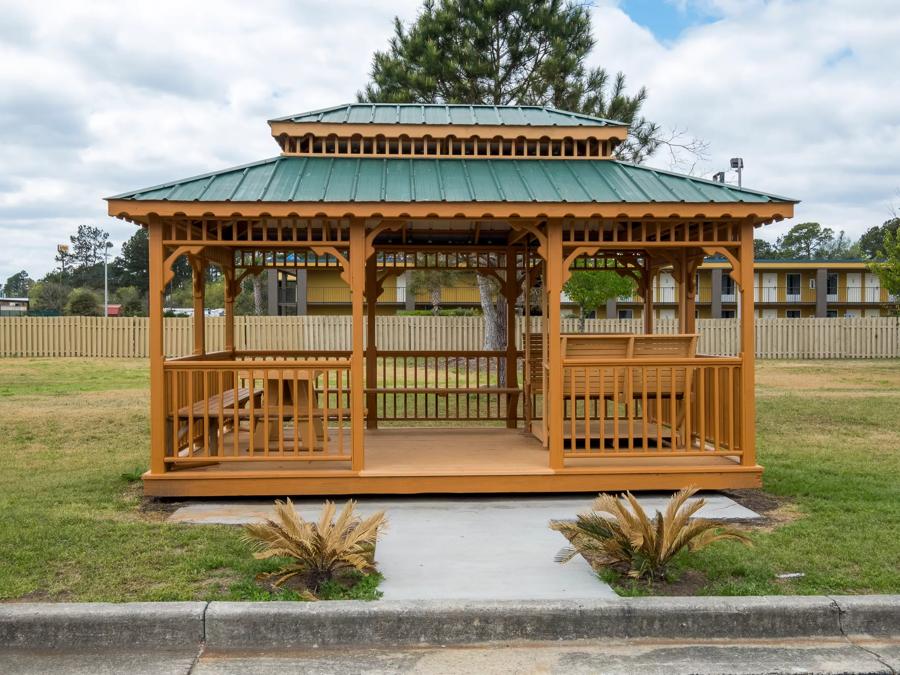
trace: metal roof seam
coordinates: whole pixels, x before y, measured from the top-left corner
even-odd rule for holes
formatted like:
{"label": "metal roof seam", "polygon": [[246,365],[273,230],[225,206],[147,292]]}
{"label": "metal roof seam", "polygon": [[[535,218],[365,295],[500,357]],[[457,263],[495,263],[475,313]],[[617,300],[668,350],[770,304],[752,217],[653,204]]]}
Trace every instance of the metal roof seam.
{"label": "metal roof seam", "polygon": [[414,202],[417,201],[416,196],[416,187],[414,171],[413,160],[410,159],[406,161],[409,163],[409,184],[410,200]]}
{"label": "metal roof seam", "polygon": [[508,201],[508,200],[500,182],[498,179],[492,162],[489,161],[487,165],[494,183],[494,186],[497,192],[500,196],[500,200],[504,202]]}
{"label": "metal roof seam", "polygon": [[302,159],[302,164],[293,183],[291,192],[288,201],[296,201],[295,198],[301,184],[302,178],[306,169],[309,159],[307,156]]}
{"label": "metal roof seam", "polygon": [[547,179],[560,201],[565,203],[569,201],[564,197],[557,184],[548,171],[546,166],[542,161],[539,166],[546,179]]}
{"label": "metal roof seam", "polygon": [[516,172],[526,191],[530,195],[531,201],[536,202],[537,200],[535,195],[528,184],[521,172],[520,168],[518,164],[518,160],[512,160]]}
{"label": "metal roof seam", "polygon": [[596,200],[592,198],[591,192],[590,191],[573,170],[571,165],[570,160],[563,160],[564,165],[574,180],[580,187],[591,202],[595,202]]}
{"label": "metal roof seam", "polygon": [[639,192],[645,196],[649,202],[654,203],[658,201],[658,200],[652,198],[635,179],[631,176],[617,164],[615,165],[617,170],[625,177],[627,181],[631,183]]}
{"label": "metal roof seam", "polygon": [[471,178],[468,168],[468,162],[464,158],[461,162],[464,178],[466,182],[469,193],[470,198],[475,202],[477,196]]}
{"label": "metal roof seam", "polygon": [[273,181],[274,177],[281,162],[283,158],[278,156],[272,164],[272,168],[270,172],[269,176],[264,185],[261,191],[259,196],[256,201],[263,201],[263,199],[268,192]]}
{"label": "metal roof seam", "polygon": [[225,201],[232,201],[237,191],[243,183],[246,178],[249,168],[245,168],[243,171],[241,176],[237,183]]}
{"label": "metal roof seam", "polygon": [[381,201],[385,201],[386,194],[387,178],[387,162],[384,160],[382,160],[382,164],[380,192]]}
{"label": "metal roof seam", "polygon": [[[614,188],[610,182],[603,174],[595,163],[591,162],[590,165],[598,176],[601,181],[606,185],[612,194],[617,195],[620,193]],[[620,197],[619,202],[626,202],[627,200],[623,196],[619,195]]]}
{"label": "metal roof seam", "polygon": [[[199,201],[202,197],[207,191],[218,176],[212,175],[208,177],[206,184],[197,196],[191,201]],[[175,189],[180,186],[176,184],[172,189],[169,194],[175,191]],[[184,186],[184,183],[180,184]]]}
{"label": "metal roof seam", "polygon": [[356,168],[354,174],[353,180],[351,186],[350,197],[349,201],[356,201],[356,197],[358,192],[358,186],[359,182],[360,170],[362,160],[358,157],[356,160]]}
{"label": "metal roof seam", "polygon": [[446,191],[445,191],[443,178],[441,170],[441,165],[439,161],[435,161],[436,172],[438,180],[438,186],[441,197],[441,202],[446,202]]}
{"label": "metal roof seam", "polygon": [[663,182],[655,170],[651,168],[646,169],[649,170],[663,188],[665,190],[676,199],[673,200],[683,202],[684,200],[678,197],[678,195]]}

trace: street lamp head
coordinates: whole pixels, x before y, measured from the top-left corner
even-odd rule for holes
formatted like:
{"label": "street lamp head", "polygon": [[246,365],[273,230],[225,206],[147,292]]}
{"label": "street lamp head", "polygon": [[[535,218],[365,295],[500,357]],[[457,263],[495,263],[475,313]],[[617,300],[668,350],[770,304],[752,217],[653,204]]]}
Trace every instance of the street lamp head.
{"label": "street lamp head", "polygon": [[730,165],[732,169],[744,169],[744,163],[743,158],[737,157],[730,159]]}

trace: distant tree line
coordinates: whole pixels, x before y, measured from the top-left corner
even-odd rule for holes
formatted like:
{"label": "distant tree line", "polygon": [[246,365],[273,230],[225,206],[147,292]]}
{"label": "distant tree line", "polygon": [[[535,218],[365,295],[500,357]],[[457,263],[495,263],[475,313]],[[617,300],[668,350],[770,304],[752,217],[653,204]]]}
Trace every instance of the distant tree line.
{"label": "distant tree line", "polygon": [[[56,267],[37,281],[24,269],[7,278],[1,289],[4,297],[28,297],[29,313],[41,315],[70,315],[103,316],[104,254],[112,246],[109,233],[96,226],[79,225],[76,234],[72,235],[67,249],[61,249],[55,257]],[[149,279],[149,256],[147,231],[140,227],[122,246],[121,254],[108,260],[109,303],[120,305],[122,316],[146,316]],[[174,278],[167,290],[166,307],[192,307],[191,269],[186,257],[181,257],[173,265]],[[259,304],[265,305],[265,289],[262,283],[255,290],[252,279],[246,279],[235,304],[235,313],[240,314],[256,314]],[[207,272],[206,309],[224,308],[224,282],[216,268],[210,267]],[[261,289],[263,303],[254,302]]]}
{"label": "distant tree line", "polygon": [[769,260],[863,260],[873,262],[886,257],[886,234],[896,238],[900,222],[900,217],[895,217],[885,221],[882,225],[870,227],[858,240],[853,241],[842,231],[835,233],[831,228],[823,227],[817,222],[806,222],[795,225],[773,243],[760,239],[754,241],[755,258]]}

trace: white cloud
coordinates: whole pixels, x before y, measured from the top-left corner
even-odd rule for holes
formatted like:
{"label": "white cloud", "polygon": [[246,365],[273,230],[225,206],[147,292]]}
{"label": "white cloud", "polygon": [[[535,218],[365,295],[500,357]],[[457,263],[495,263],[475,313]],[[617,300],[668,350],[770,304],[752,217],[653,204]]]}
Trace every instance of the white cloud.
{"label": "white cloud", "polygon": [[[730,156],[741,156],[745,159],[744,185],[801,199],[795,220],[766,228],[764,235],[771,239],[794,223],[812,219],[855,236],[886,219],[900,189],[900,89],[897,85],[900,57],[896,36],[900,34],[900,15],[893,0],[848,2],[843,0],[750,1],[704,0],[692,3],[722,18],[689,29],[670,44],[662,44],[615,5],[598,6],[593,14],[597,46],[591,62],[627,74],[632,87],[648,86],[647,117],[671,127],[685,129],[710,144],[710,160],[694,170],[706,176],[727,167]],[[665,167],[667,157],[662,153],[651,162]]]}
{"label": "white cloud", "polygon": [[[366,81],[373,51],[386,46],[395,14],[412,19],[421,0],[371,4],[352,0],[260,0],[251,4],[238,0],[41,2],[0,0],[0,237],[8,244],[0,248],[0,280],[24,267],[35,277],[49,271],[57,242],[65,241],[80,222],[104,225],[119,243],[133,232],[129,224],[107,218],[102,196],[274,155],[278,148],[268,135],[267,118],[349,101]],[[690,29],[665,45],[628,18],[614,0],[602,0],[594,10],[597,47],[592,61],[626,73],[633,86],[646,85],[650,92],[646,115],[670,127],[686,128],[710,143],[711,159],[697,171],[708,174],[725,166],[730,155],[744,156],[746,185],[804,199],[797,216],[856,234],[885,219],[900,187],[897,158],[900,154],[900,90],[897,86],[899,17],[892,2],[821,0],[667,0],[721,19]]]}

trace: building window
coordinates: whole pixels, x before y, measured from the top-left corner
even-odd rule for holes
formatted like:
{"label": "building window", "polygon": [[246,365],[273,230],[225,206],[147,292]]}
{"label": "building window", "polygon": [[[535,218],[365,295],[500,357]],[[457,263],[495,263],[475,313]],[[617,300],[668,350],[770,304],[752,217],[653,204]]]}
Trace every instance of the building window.
{"label": "building window", "polygon": [[801,284],[801,275],[798,273],[788,273],[786,276],[786,300],[789,302],[800,302]]}
{"label": "building window", "polygon": [[629,308],[624,308],[622,309],[618,309],[617,313],[618,319],[623,320],[628,320],[633,319],[633,309]]}
{"label": "building window", "polygon": [[736,317],[736,311],[732,309],[726,310],[721,310],[721,318],[726,319],[732,319]]}
{"label": "building window", "polygon": [[838,311],[836,310],[826,310],[826,317],[829,318],[837,318],[838,316]]}
{"label": "building window", "polygon": [[733,278],[728,273],[723,273],[721,287],[722,285],[722,301],[727,302],[735,302],[735,283]]}
{"label": "building window", "polygon": [[826,293],[829,301],[837,301],[838,291],[838,273],[828,273],[826,283]]}
{"label": "building window", "polygon": [[801,311],[799,310],[786,310],[786,315],[785,313],[786,318],[801,318]]}

